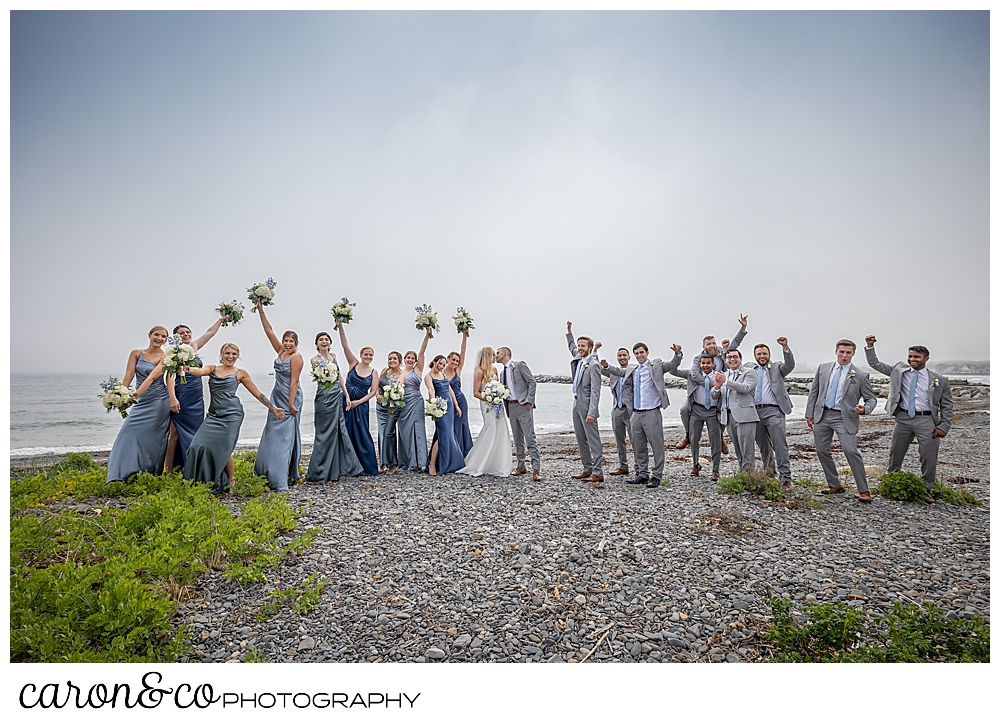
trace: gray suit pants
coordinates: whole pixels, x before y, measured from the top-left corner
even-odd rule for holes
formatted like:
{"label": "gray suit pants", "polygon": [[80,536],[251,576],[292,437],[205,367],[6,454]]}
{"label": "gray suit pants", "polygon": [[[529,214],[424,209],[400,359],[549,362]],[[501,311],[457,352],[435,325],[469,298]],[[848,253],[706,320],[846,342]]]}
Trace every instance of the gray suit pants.
{"label": "gray suit pants", "polygon": [[694,464],[700,464],[700,444],[703,427],[707,424],[713,467],[713,471],[719,471],[721,458],[721,441],[722,433],[716,406],[706,410],[702,405],[692,405],[690,420],[690,439],[692,447],[692,458]]}
{"label": "gray suit pants", "polygon": [[573,411],[574,430],[584,471],[594,476],[603,476],[603,450],[597,420],[590,424],[586,423],[587,409],[586,404],[575,404]]}
{"label": "gray suit pants", "polygon": [[921,474],[925,481],[929,494],[933,489],[938,455],[941,438],[933,438],[935,426],[930,415],[918,415],[911,420],[905,411],[900,411],[895,418],[895,423],[890,441],[889,461],[886,472],[900,471],[908,447],[916,436],[918,445]]}
{"label": "gray suit pants", "polygon": [[814,439],[815,447],[829,487],[837,487],[841,485],[837,468],[834,462],[831,448],[834,431],[851,469],[859,492],[869,491],[862,458],[857,448],[856,435],[846,433],[840,412],[826,410],[822,419],[814,423]]}
{"label": "gray suit pants", "polygon": [[540,470],[540,456],[536,442],[533,421],[533,410],[528,410],[523,404],[516,402],[511,402],[506,405],[510,422],[518,468],[526,468],[525,447],[530,454],[533,470]]}
{"label": "gray suit pants", "polygon": [[736,422],[733,418],[731,413],[728,417],[727,429],[729,436],[733,443],[733,449],[737,458],[740,472],[750,471],[754,468],[755,454],[755,441],[758,422]]}
{"label": "gray suit pants", "polygon": [[612,413],[612,427],[616,442],[620,469],[629,469],[626,442],[626,437],[635,439],[631,432],[631,415],[628,408],[624,406],[620,408],[614,407]]}
{"label": "gray suit pants", "polygon": [[680,410],[680,418],[682,427],[684,431],[684,435],[690,440],[692,437],[690,427],[691,416],[690,397],[686,397]]}
{"label": "gray suit pants", "polygon": [[[664,442],[662,420],[662,413],[660,408],[642,411],[634,410],[631,415],[633,447],[637,473],[637,478],[662,480],[664,465]],[[648,471],[648,452],[647,445],[652,447],[653,459],[653,469],[651,475]]]}
{"label": "gray suit pants", "polygon": [[786,430],[786,415],[777,407],[759,407],[757,411],[760,419],[756,432],[756,441],[761,454],[762,464],[765,470],[770,470],[769,474],[776,472],[782,482],[791,482],[790,461]]}

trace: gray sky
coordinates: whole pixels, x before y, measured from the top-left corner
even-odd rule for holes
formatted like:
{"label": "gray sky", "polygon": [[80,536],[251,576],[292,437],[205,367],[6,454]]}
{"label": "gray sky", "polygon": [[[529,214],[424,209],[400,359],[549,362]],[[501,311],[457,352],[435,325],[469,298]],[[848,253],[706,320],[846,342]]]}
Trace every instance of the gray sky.
{"label": "gray sky", "polygon": [[[803,366],[832,358],[834,341],[877,333],[885,359],[900,360],[911,342],[929,346],[935,359],[989,358],[989,17],[987,12],[279,13],[14,13],[11,19],[11,371],[66,371],[66,342],[84,351],[72,365],[81,372],[121,374],[130,349],[145,345],[149,326],[188,323],[198,333],[213,321],[213,307],[271,275],[278,283],[273,325],[298,330],[307,355],[316,331],[330,328],[329,306],[345,294],[358,303],[351,343],[373,345],[380,364],[389,350],[415,348],[414,305],[431,303],[447,325],[432,353],[458,346],[450,316],[463,304],[477,321],[469,347],[508,345],[538,373],[566,373],[565,320],[614,348],[643,340],[660,356],[675,341],[694,354],[703,335],[732,336],[740,311],[751,316],[747,344],[786,335]],[[207,351],[213,358],[221,341],[236,341],[249,369],[267,369],[273,355],[254,316],[221,333]]]}

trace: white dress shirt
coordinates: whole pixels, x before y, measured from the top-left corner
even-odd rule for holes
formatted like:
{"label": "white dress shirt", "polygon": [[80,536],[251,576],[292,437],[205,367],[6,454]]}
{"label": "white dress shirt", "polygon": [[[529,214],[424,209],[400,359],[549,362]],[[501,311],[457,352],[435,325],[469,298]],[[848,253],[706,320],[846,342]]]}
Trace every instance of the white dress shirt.
{"label": "white dress shirt", "polygon": [[506,387],[507,387],[509,393],[508,402],[517,402],[516,396],[514,392],[513,385],[511,361],[504,365],[504,373],[507,379]]}
{"label": "white dress shirt", "polygon": [[[841,369],[838,387],[836,394],[836,402],[833,409],[839,411],[841,407],[841,403],[850,371],[851,363],[841,366],[835,361],[830,373],[830,381],[837,372],[838,365]],[[826,398],[824,395],[824,405]],[[827,394],[829,389],[828,387]]]}
{"label": "white dress shirt", "polygon": [[900,406],[905,412],[908,408],[908,404],[911,384],[916,375],[917,383],[915,398],[914,402],[915,406],[915,411],[920,412],[930,411],[929,398],[929,373],[926,368],[918,372],[911,367],[911,368],[901,374],[901,393]]}
{"label": "white dress shirt", "polygon": [[633,384],[638,387],[640,392],[641,406],[640,410],[649,410],[661,407],[661,399],[658,391],[653,383],[650,371],[649,360],[637,366],[633,373]]}
{"label": "white dress shirt", "polygon": [[[756,369],[758,376],[758,384],[762,386],[761,399],[761,404],[765,404],[778,405],[778,401],[772,389],[767,368],[764,366],[757,365]],[[756,388],[753,393],[756,400]]]}

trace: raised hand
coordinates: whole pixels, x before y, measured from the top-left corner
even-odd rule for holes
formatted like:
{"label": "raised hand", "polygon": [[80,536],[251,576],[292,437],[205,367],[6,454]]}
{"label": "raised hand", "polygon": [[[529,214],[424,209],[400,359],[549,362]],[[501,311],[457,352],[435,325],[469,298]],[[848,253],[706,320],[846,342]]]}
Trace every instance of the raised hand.
{"label": "raised hand", "polygon": [[572,322],[567,320],[566,324],[567,328],[567,333],[572,334]]}
{"label": "raised hand", "polygon": [[739,315],[739,320],[741,331],[745,331],[747,326],[748,316],[743,314]]}
{"label": "raised hand", "polygon": [[781,346],[783,350],[788,351],[789,347],[787,338],[783,336],[777,338],[777,343]]}
{"label": "raised hand", "polygon": [[864,338],[868,347],[873,347],[878,339],[873,335],[869,335]]}
{"label": "raised hand", "polygon": [[678,355],[682,353],[682,348],[681,346],[677,344],[673,344],[670,348],[674,353]]}
{"label": "raised hand", "polygon": [[602,342],[596,340],[593,352],[596,353],[598,349],[602,347]]}
{"label": "raised hand", "polygon": [[609,365],[607,360],[606,359],[602,359],[601,358],[600,363],[603,368],[608,368]]}
{"label": "raised hand", "polygon": [[721,344],[723,352],[724,352],[729,349],[728,348],[730,343],[730,339],[723,339]]}

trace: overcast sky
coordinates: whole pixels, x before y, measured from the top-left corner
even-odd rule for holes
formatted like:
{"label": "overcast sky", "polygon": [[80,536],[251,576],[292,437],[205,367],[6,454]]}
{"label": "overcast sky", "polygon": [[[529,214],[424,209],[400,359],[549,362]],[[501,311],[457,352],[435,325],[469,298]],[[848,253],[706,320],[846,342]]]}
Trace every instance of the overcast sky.
{"label": "overcast sky", "polygon": [[[71,366],[81,372],[121,375],[130,349],[144,346],[149,326],[187,323],[198,333],[214,321],[213,307],[271,275],[278,283],[273,325],[298,330],[308,356],[316,331],[330,328],[329,306],[345,294],[358,304],[350,339],[375,346],[377,358],[418,345],[413,306],[431,303],[447,326],[432,354],[458,346],[451,317],[461,304],[476,318],[470,347],[506,345],[540,373],[566,373],[565,320],[613,349],[642,339],[661,357],[675,341],[693,355],[705,334],[732,336],[741,312],[751,317],[747,345],[786,335],[803,366],[833,358],[834,341],[877,333],[884,359],[901,360],[909,343],[925,343],[936,359],[986,359],[989,347],[989,17],[987,12],[277,13],[13,13],[11,17],[11,360],[13,372],[67,371],[67,344],[80,351]],[[246,368],[267,369],[273,355],[254,316],[219,334],[207,357],[228,339],[241,345]]]}

